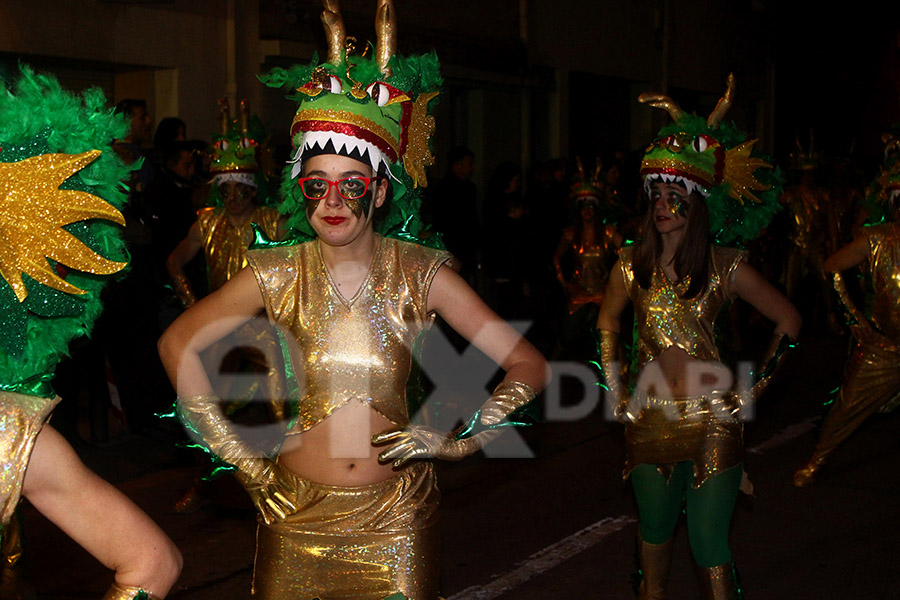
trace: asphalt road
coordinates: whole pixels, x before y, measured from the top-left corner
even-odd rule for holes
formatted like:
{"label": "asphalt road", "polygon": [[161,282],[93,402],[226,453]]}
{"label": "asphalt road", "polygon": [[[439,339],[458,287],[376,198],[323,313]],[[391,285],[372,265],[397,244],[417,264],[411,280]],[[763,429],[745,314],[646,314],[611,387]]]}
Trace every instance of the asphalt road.
{"label": "asphalt road", "polygon": [[[839,383],[847,346],[845,337],[806,337],[746,427],[746,469],[755,487],[754,495],[739,498],[732,530],[732,546],[747,599],[900,599],[900,414],[873,417],[840,450],[815,486],[801,490],[790,485],[791,474],[811,452],[826,393]],[[634,598],[628,579],[634,568],[635,507],[630,488],[620,479],[625,446],[621,426],[605,419],[599,407],[584,417],[565,422],[549,422],[526,430],[493,452],[514,454],[526,448],[533,458],[474,458],[439,468],[443,531],[442,592],[448,600],[529,600],[563,598],[624,600]],[[132,497],[170,534],[185,556],[184,574],[169,597],[174,600],[214,600],[249,597],[255,529],[251,506],[235,483],[224,479],[217,484],[215,500],[194,514],[174,514],[171,507],[188,484],[192,471],[189,454],[174,449],[166,436],[123,435],[101,448],[75,441],[85,461]],[[22,572],[42,600],[71,600],[101,597],[112,576],[28,506],[24,508],[27,547]],[[670,600],[698,598],[683,525],[677,533],[676,553],[669,585]],[[581,388],[569,385],[562,397],[565,404],[576,407]]]}

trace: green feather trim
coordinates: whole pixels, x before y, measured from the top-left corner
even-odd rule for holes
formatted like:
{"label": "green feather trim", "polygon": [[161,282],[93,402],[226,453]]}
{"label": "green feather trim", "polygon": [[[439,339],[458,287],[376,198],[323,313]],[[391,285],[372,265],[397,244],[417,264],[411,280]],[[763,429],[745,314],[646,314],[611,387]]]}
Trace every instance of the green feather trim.
{"label": "green feather trim", "polygon": [[[20,66],[20,78],[11,85],[3,83],[0,95],[0,161],[10,162],[49,152],[73,154],[99,149],[103,152],[95,161],[66,181],[60,188],[89,192],[121,210],[127,199],[123,183],[131,169],[122,162],[110,146],[111,142],[126,135],[129,125],[123,116],[113,114],[100,90],[92,89],[77,95],[63,90],[54,76],[36,73],[27,66]],[[108,278],[70,270],[65,280],[86,291],[83,295],[71,297],[46,287],[33,280],[25,280],[30,295],[23,304],[8,302],[11,290],[5,280],[0,280],[0,292],[4,337],[12,332],[21,336],[22,345],[14,349],[6,342],[0,350],[0,384],[6,387],[19,385],[30,386],[31,382],[49,379],[59,360],[67,354],[70,341],[89,332],[101,310],[100,291]],[[120,236],[121,226],[102,220],[93,220],[65,227],[68,231],[105,257],[118,261],[127,261],[127,250]],[[53,393],[46,386],[39,389],[22,387],[23,393]]]}
{"label": "green feather trim", "polygon": [[[706,201],[710,215],[709,231],[713,243],[726,246],[741,246],[759,236],[768,225],[775,214],[782,208],[779,199],[783,191],[784,175],[778,167],[756,169],[754,175],[758,181],[770,186],[768,190],[756,192],[759,202],[748,199],[740,201],[731,196],[729,185],[723,184],[713,187]],[[722,122],[714,129],[708,126],[705,119],[693,114],[684,114],[680,119],[661,128],[657,137],[662,137],[685,133],[692,137],[707,135],[713,137],[729,150],[747,141],[749,137],[732,122]],[[763,159],[771,165],[773,161],[763,153],[753,150],[750,157]]]}

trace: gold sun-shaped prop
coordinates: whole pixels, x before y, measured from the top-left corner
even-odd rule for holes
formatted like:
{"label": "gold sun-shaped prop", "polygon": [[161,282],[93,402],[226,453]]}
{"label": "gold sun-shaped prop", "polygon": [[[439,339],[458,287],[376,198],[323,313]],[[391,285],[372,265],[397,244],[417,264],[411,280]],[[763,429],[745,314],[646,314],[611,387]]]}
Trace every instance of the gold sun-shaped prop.
{"label": "gold sun-shaped prop", "polygon": [[96,218],[109,220],[124,225],[124,217],[117,209],[99,197],[86,192],[58,189],[63,182],[100,156],[99,149],[79,154],[45,154],[31,157],[17,162],[0,163],[0,274],[12,288],[20,303],[29,295],[22,277],[24,273],[39,283],[68,294],[81,294],[85,292],[60,277],[49,260],[54,261],[72,269],[99,275],[108,275],[123,269],[127,263],[108,260],[96,253],[75,236],[64,229],[65,225]]}

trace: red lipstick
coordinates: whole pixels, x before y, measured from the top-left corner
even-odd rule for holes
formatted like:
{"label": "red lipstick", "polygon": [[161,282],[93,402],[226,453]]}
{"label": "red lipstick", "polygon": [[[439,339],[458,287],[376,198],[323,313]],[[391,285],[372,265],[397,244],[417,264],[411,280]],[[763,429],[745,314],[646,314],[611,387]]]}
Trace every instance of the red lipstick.
{"label": "red lipstick", "polygon": [[323,217],[322,220],[330,225],[338,225],[342,223],[347,220],[345,217],[335,216],[329,217]]}

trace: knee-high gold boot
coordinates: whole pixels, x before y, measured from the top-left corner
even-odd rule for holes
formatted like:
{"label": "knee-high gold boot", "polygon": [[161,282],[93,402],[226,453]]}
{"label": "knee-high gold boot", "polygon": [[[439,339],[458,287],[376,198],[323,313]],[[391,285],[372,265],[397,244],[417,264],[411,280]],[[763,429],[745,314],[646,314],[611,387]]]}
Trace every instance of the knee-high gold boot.
{"label": "knee-high gold boot", "polygon": [[638,600],[666,600],[666,587],[671,560],[673,545],[672,538],[661,544],[651,544],[643,541],[639,534],[638,539],[642,578],[638,595]]}
{"label": "knee-high gold boot", "polygon": [[743,596],[737,583],[733,562],[729,562],[715,567],[702,567],[696,566],[696,570],[701,600],[742,600]]}

